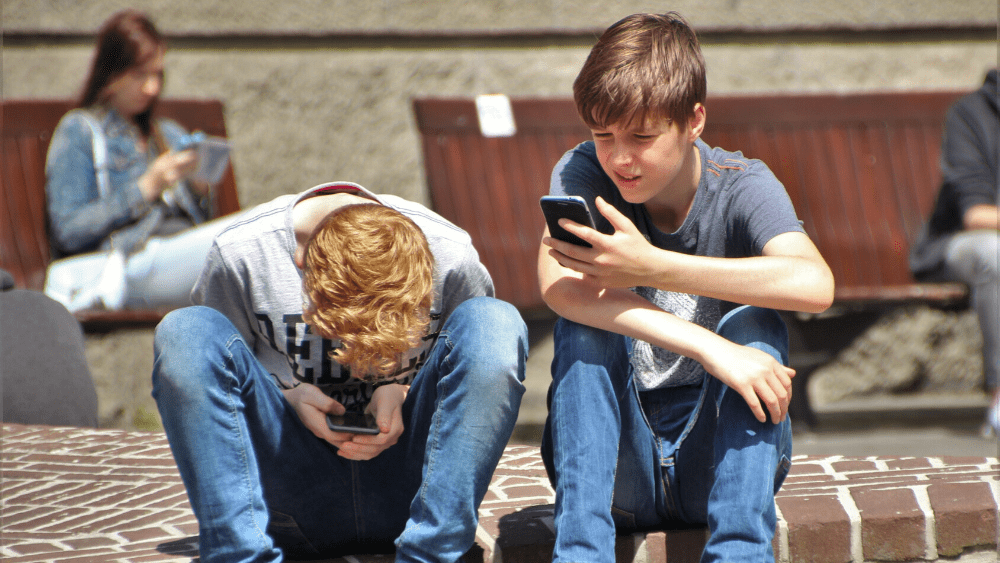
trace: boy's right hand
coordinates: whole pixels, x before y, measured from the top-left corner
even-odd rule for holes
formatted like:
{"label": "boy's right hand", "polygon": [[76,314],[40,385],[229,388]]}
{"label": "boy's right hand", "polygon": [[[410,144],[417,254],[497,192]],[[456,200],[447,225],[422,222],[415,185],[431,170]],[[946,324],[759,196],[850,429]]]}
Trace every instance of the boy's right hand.
{"label": "boy's right hand", "polygon": [[730,342],[720,338],[723,349],[711,355],[711,361],[702,362],[706,370],[742,396],[759,422],[766,422],[769,414],[772,422],[776,424],[785,419],[792,394],[792,379],[795,375],[795,370],[783,365],[770,355],[762,351]]}
{"label": "boy's right hand", "polygon": [[337,433],[330,430],[326,421],[327,414],[342,415],[346,411],[345,407],[324,393],[317,387],[308,383],[302,383],[291,389],[283,389],[282,391],[286,399],[293,408],[303,424],[318,437],[325,440],[338,448],[342,442],[351,440],[352,434]]}

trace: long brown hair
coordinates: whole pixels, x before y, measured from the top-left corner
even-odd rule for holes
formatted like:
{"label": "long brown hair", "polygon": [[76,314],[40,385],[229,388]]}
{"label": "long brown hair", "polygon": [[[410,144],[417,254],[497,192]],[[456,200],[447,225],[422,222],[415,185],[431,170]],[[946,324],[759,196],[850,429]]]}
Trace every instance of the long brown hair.
{"label": "long brown hair", "polygon": [[[100,29],[96,40],[94,60],[78,104],[79,107],[89,107],[100,101],[101,92],[110,82],[131,69],[146,62],[165,46],[165,41],[150,19],[143,13],[135,10],[127,9],[116,13],[106,20]],[[146,110],[133,119],[145,135],[150,135],[152,128],[152,116],[156,101],[155,99]]]}

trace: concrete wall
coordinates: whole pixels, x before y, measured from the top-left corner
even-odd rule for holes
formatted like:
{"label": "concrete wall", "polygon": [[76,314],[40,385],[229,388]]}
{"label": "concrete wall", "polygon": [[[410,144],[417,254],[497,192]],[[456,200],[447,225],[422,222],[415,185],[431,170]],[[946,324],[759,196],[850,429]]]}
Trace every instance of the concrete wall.
{"label": "concrete wall", "polygon": [[498,92],[516,96],[565,96],[597,33],[618,18],[636,11],[674,9],[683,12],[701,32],[709,71],[709,93],[857,91],[862,90],[973,89],[997,60],[995,25],[998,10],[994,0],[922,1],[917,2],[853,0],[838,3],[719,0],[662,3],[624,1],[609,10],[607,2],[422,0],[347,1],[293,0],[282,2],[244,1],[138,0],[128,4],[111,0],[92,0],[81,6],[77,0],[4,0],[3,95],[8,98],[75,96],[90,62],[93,33],[107,15],[129,4],[148,11],[170,40],[165,96],[221,98],[226,104],[229,133],[235,148],[233,157],[242,204],[248,206],[328,180],[354,180],[373,189],[427,202],[419,145],[410,103],[414,96],[464,96]]}

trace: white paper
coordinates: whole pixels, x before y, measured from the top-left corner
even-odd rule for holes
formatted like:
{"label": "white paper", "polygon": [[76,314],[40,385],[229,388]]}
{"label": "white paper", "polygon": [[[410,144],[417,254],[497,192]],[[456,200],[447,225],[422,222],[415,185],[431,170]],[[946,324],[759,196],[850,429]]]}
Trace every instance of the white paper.
{"label": "white paper", "polygon": [[509,97],[502,94],[492,94],[476,96],[476,106],[481,134],[486,137],[509,137],[516,134],[516,126]]}
{"label": "white paper", "polygon": [[197,144],[198,167],[193,176],[195,180],[207,182],[212,185],[217,184],[222,178],[226,170],[229,160],[229,146],[227,140],[216,137],[211,137]]}

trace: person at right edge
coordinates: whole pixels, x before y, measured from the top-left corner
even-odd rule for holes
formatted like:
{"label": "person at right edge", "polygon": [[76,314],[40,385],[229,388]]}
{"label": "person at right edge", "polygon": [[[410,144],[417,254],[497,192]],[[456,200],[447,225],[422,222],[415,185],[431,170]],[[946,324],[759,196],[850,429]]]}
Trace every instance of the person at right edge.
{"label": "person at right edge", "polygon": [[1000,215],[998,211],[998,161],[1000,157],[1000,113],[998,109],[997,69],[989,71],[981,88],[962,97],[947,112],[941,152],[942,184],[932,213],[911,252],[910,264],[913,275],[919,281],[956,281],[969,284],[972,308],[977,314],[981,329],[985,391],[991,395],[991,401],[982,430],[983,435],[997,434],[1000,429],[1000,290],[998,230]]}
{"label": "person at right edge", "polygon": [[552,239],[546,229],[539,252],[539,280],[544,300],[561,318],[556,322],[548,417],[542,440],[542,457],[556,493],[554,561],[615,562],[615,532],[707,525],[710,532],[701,561],[774,561],[772,543],[776,522],[775,496],[790,468],[791,432],[787,411],[794,371],[787,367],[788,332],[775,309],[821,312],[832,303],[834,282],[828,266],[803,229],[783,186],[762,162],[706,145],[699,137],[706,123],[706,66],[695,34],[679,13],[631,15],[610,27],[595,44],[574,83],[575,106],[594,137],[566,153],[553,169],[550,193],[582,196],[594,212],[597,231],[561,218],[560,224],[594,246],[587,248]]}

